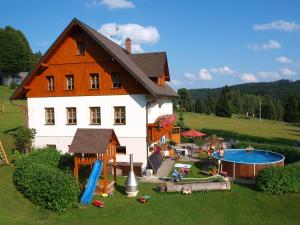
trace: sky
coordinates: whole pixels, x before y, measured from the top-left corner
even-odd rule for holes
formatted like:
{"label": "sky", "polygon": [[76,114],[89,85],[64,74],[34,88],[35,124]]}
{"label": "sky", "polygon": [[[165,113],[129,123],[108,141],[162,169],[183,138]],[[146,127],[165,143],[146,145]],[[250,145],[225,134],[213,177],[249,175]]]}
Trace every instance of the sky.
{"label": "sky", "polygon": [[184,87],[189,89],[194,88],[211,88],[250,82],[268,82],[283,79],[300,80],[300,1],[281,0],[245,0],[241,1],[236,0],[106,0],[13,0],[0,0],[0,27],[11,26],[22,31],[26,36],[34,52],[38,51],[45,52],[73,18],[77,18],[111,39],[122,46],[126,37],[132,38],[132,50],[136,53],[143,52],[167,51],[171,80],[170,85],[176,89]]}

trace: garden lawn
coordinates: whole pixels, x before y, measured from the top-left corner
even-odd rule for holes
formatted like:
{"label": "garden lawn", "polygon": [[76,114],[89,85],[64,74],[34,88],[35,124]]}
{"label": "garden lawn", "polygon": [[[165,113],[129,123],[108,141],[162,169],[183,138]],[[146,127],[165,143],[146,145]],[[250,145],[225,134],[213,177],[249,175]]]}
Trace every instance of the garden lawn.
{"label": "garden lawn", "polygon": [[185,126],[200,130],[209,134],[216,134],[222,137],[234,139],[245,140],[259,141],[273,143],[277,143],[288,144],[293,145],[296,140],[300,140],[300,124],[295,124],[287,123],[280,121],[266,120],[262,120],[261,124],[259,123],[259,119],[254,118],[248,119],[243,119],[236,116],[232,118],[227,118],[217,117],[213,115],[208,115],[193,113],[184,113],[185,122]]}
{"label": "garden lawn", "polygon": [[[2,86],[0,86],[0,141],[2,142],[3,146],[6,151],[8,158],[11,158],[11,153],[14,147],[13,142],[14,144],[14,140],[12,135],[15,129],[23,125],[25,118],[26,114],[22,111],[20,106],[24,106],[26,105],[26,101],[14,101],[13,104],[9,101],[9,97],[10,97],[13,91],[13,90],[8,87]],[[3,110],[3,101],[4,103],[4,113]]]}
{"label": "garden lawn", "polygon": [[128,198],[123,194],[124,188],[123,189],[124,178],[117,177],[120,184],[115,192],[113,197],[104,199],[105,205],[103,209],[96,208],[92,206],[88,208],[68,210],[63,216],[55,214],[47,210],[41,209],[31,203],[18,192],[16,190],[12,182],[13,166],[5,166],[0,168],[0,225],[19,224],[30,225],[39,224],[43,225],[52,224],[70,224],[74,225],[81,224],[156,224],[180,224],[231,225],[242,225],[246,224],[265,225],[272,224],[299,225],[300,217],[300,194],[269,195],[258,192],[250,188],[233,184],[232,191],[222,192],[203,192],[193,193],[189,196],[183,195],[179,193],[157,193],[152,190],[156,185],[150,184],[141,183],[139,195],[146,194],[151,196],[150,202],[144,205],[140,203],[134,198]]}

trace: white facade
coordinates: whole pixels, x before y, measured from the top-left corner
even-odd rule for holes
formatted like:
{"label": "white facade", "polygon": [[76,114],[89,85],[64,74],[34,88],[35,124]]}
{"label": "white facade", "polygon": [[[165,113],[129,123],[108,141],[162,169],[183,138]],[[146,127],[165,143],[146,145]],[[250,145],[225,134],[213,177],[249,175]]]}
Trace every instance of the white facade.
{"label": "white facade", "polygon": [[[77,128],[113,128],[122,146],[126,146],[126,155],[117,154],[117,161],[126,162],[129,160],[129,154],[133,152],[135,162],[142,162],[145,168],[147,161],[147,144],[146,140],[147,134],[147,117],[146,113],[147,101],[146,95],[141,94],[137,95],[122,95],[98,96],[55,97],[28,98],[28,120],[30,128],[35,128],[37,132],[34,144],[37,147],[42,147],[48,145],[55,145],[62,152],[68,152],[68,147],[71,143],[76,132]],[[165,114],[172,114],[172,103],[171,99],[160,99],[157,103],[152,102],[148,110],[148,123],[153,123],[158,116]],[[126,116],[126,125],[114,125],[114,106],[125,106]],[[101,113],[101,125],[90,125],[90,107],[100,107]],[[66,107],[76,107],[77,121],[77,125],[67,125],[66,111]],[[45,108],[54,108],[55,116],[55,125],[45,125]]]}

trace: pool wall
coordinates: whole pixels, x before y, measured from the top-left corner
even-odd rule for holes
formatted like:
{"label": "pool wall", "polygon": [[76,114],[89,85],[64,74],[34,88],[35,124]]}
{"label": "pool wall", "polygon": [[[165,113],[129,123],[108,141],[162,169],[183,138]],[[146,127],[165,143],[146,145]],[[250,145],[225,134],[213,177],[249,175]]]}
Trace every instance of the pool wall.
{"label": "pool wall", "polygon": [[273,163],[257,164],[248,164],[232,162],[221,160],[222,162],[222,170],[227,172],[228,174],[228,176],[235,178],[247,178],[254,179],[258,172],[265,168],[272,166],[284,166],[284,160],[277,162]]}
{"label": "pool wall", "polygon": [[[227,160],[222,158],[214,157],[213,158],[214,161],[217,166],[218,164],[218,160],[221,160],[221,169],[222,171],[226,171],[229,177],[236,178],[242,178],[255,179],[256,175],[262,170],[265,168],[273,166],[284,166],[284,161],[285,157],[283,155],[276,153],[272,153],[278,155],[282,156],[282,159],[277,161],[272,162],[260,163],[252,163],[236,162]],[[269,152],[271,151],[260,150],[256,150],[254,151],[260,151]],[[238,150],[233,150],[236,151],[242,150],[240,149]]]}

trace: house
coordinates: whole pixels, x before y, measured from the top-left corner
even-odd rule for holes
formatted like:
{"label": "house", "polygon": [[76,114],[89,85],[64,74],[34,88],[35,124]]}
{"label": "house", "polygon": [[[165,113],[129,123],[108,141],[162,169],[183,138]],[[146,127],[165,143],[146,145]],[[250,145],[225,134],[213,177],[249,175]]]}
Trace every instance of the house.
{"label": "house", "polygon": [[2,73],[0,71],[0,84],[7,85],[8,87],[11,83],[15,83],[16,85],[20,85],[24,79],[25,79],[28,74],[28,72],[20,72],[12,76],[7,76],[7,77]]}
{"label": "house", "polygon": [[128,162],[130,153],[134,154],[134,160],[145,168],[151,147],[157,142],[166,138],[172,138],[172,131],[174,124],[172,97],[177,95],[166,83],[170,78],[166,53],[162,52],[135,54],[131,54],[131,39],[126,39],[126,50],[77,19],[73,19],[44,55],[11,97],[12,100],[27,99],[28,109],[28,127],[36,129],[37,133],[34,142],[34,146],[54,145],[63,152],[67,153],[78,128],[100,128],[113,129],[119,141],[121,146],[117,148],[117,162]]}

